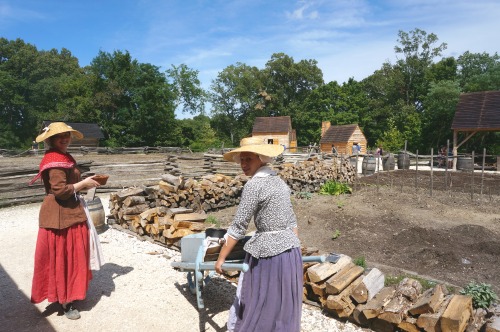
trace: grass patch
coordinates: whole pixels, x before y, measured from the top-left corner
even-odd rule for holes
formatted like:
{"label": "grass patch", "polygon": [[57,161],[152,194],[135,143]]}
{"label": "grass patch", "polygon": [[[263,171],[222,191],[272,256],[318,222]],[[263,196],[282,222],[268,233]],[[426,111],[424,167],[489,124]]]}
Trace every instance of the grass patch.
{"label": "grass patch", "polygon": [[215,226],[216,228],[220,228],[221,226],[221,222],[215,217],[210,215],[210,216],[207,217],[205,221],[205,224],[208,224],[210,226]]}
{"label": "grass patch", "polygon": [[404,275],[392,276],[386,276],[385,279],[385,287],[390,286],[397,285],[405,278],[410,278],[419,281],[422,286],[423,291],[431,288],[435,287],[437,283],[434,281],[428,280],[418,276],[413,275],[403,274]]}

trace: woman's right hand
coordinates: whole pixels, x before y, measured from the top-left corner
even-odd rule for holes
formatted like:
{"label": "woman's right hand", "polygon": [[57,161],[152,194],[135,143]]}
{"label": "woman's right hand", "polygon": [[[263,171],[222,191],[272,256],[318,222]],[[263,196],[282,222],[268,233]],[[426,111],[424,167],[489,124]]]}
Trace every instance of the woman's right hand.
{"label": "woman's right hand", "polygon": [[88,177],[74,184],[75,191],[77,192],[83,189],[89,189],[94,188],[100,186],[100,185],[97,181],[93,179],[93,175],[92,177]]}
{"label": "woman's right hand", "polygon": [[215,271],[220,274],[224,273],[223,272],[222,267],[223,263],[224,265],[225,259],[222,259],[220,258],[216,261],[215,266]]}

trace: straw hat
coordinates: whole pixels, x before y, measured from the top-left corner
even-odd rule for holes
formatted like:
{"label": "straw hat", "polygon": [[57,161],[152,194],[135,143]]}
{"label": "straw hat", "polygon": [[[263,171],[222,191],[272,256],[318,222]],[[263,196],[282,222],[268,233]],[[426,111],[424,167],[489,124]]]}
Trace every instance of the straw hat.
{"label": "straw hat", "polygon": [[43,128],[43,132],[39,135],[37,136],[35,141],[39,143],[47,139],[52,136],[62,133],[67,132],[71,132],[73,137],[77,139],[81,139],[83,138],[83,134],[63,122],[54,122]]}
{"label": "straw hat", "polygon": [[224,154],[223,157],[227,161],[235,162],[234,157],[242,152],[251,152],[260,155],[268,157],[276,157],[284,151],[284,147],[282,145],[268,144],[264,143],[264,139],[261,137],[249,137],[243,138],[240,142],[240,147],[233,150]]}

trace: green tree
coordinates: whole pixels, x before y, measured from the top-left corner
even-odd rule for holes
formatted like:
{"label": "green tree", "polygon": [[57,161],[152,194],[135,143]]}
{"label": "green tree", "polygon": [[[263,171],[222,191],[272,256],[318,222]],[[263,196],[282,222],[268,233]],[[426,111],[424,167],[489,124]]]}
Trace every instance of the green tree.
{"label": "green tree", "polygon": [[182,112],[194,115],[199,114],[204,115],[205,111],[205,104],[207,97],[207,92],[201,87],[201,83],[198,77],[199,71],[191,69],[184,64],[179,65],[181,66],[174,66],[173,64],[171,69],[167,70],[168,77],[172,80],[171,84],[172,84],[176,99],[176,108],[182,105]]}
{"label": "green tree", "polygon": [[451,126],[460,94],[460,88],[458,82],[454,81],[441,81],[437,83],[431,83],[430,89],[424,103],[425,107],[422,120],[422,146],[428,148],[433,147],[437,148],[446,143],[447,139],[451,139],[453,134]]}
{"label": "green tree", "polygon": [[255,67],[251,67],[241,63],[235,65],[231,65],[222,70],[218,75],[216,79],[212,81],[210,99],[212,105],[212,109],[211,113],[213,117],[212,126],[219,133],[221,140],[228,138],[232,145],[238,144],[241,138],[249,135],[256,115],[264,106],[265,96],[262,96],[262,90],[261,75],[259,69]]}
{"label": "green tree", "polygon": [[293,127],[297,126],[295,115],[301,104],[313,90],[324,84],[323,75],[321,70],[317,65],[317,60],[302,60],[296,63],[293,58],[283,53],[274,53],[262,71],[263,75],[262,80],[265,84],[263,89],[267,98],[266,101],[263,116],[291,116]]}
{"label": "green tree", "polygon": [[404,86],[402,86],[404,93],[404,100],[406,105],[412,105],[416,107],[419,112],[421,109],[421,101],[426,94],[428,89],[428,84],[425,79],[426,73],[432,63],[434,58],[440,56],[443,50],[447,49],[447,44],[443,43],[435,47],[433,46],[438,42],[438,38],[434,33],[429,34],[421,29],[416,28],[408,33],[400,30],[398,34],[398,41],[401,45],[396,45],[394,49],[397,54],[402,54],[403,58],[397,60],[397,64],[400,68],[403,74],[404,80]]}
{"label": "green tree", "polygon": [[108,136],[108,145],[113,146],[179,146],[181,140],[180,129],[175,119],[175,101],[177,96],[174,92],[172,87],[167,81],[166,75],[160,72],[158,67],[150,64],[143,64],[133,59],[128,52],[116,51],[112,54],[101,51],[91,64],[89,70],[93,78],[94,107],[101,110],[101,124]]}

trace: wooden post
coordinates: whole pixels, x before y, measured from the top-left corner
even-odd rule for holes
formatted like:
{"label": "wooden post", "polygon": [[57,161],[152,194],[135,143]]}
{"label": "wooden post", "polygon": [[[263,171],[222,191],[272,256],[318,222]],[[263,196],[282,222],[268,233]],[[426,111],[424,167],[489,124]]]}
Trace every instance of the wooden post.
{"label": "wooden post", "polygon": [[473,200],[474,186],[474,166],[475,154],[473,150],[472,153],[472,160],[471,177],[471,201]]}
{"label": "wooden post", "polygon": [[433,192],[433,148],[431,148],[431,162],[430,181],[430,195],[432,198]]}
{"label": "wooden post", "polygon": [[418,178],[418,148],[416,151],[416,160],[415,177],[415,191],[417,194],[418,190],[418,180],[417,182]]}
{"label": "wooden post", "polygon": [[483,148],[482,168],[481,177],[481,185],[480,190],[481,200],[482,198],[483,192],[484,174],[485,160],[486,152],[486,148]]}

